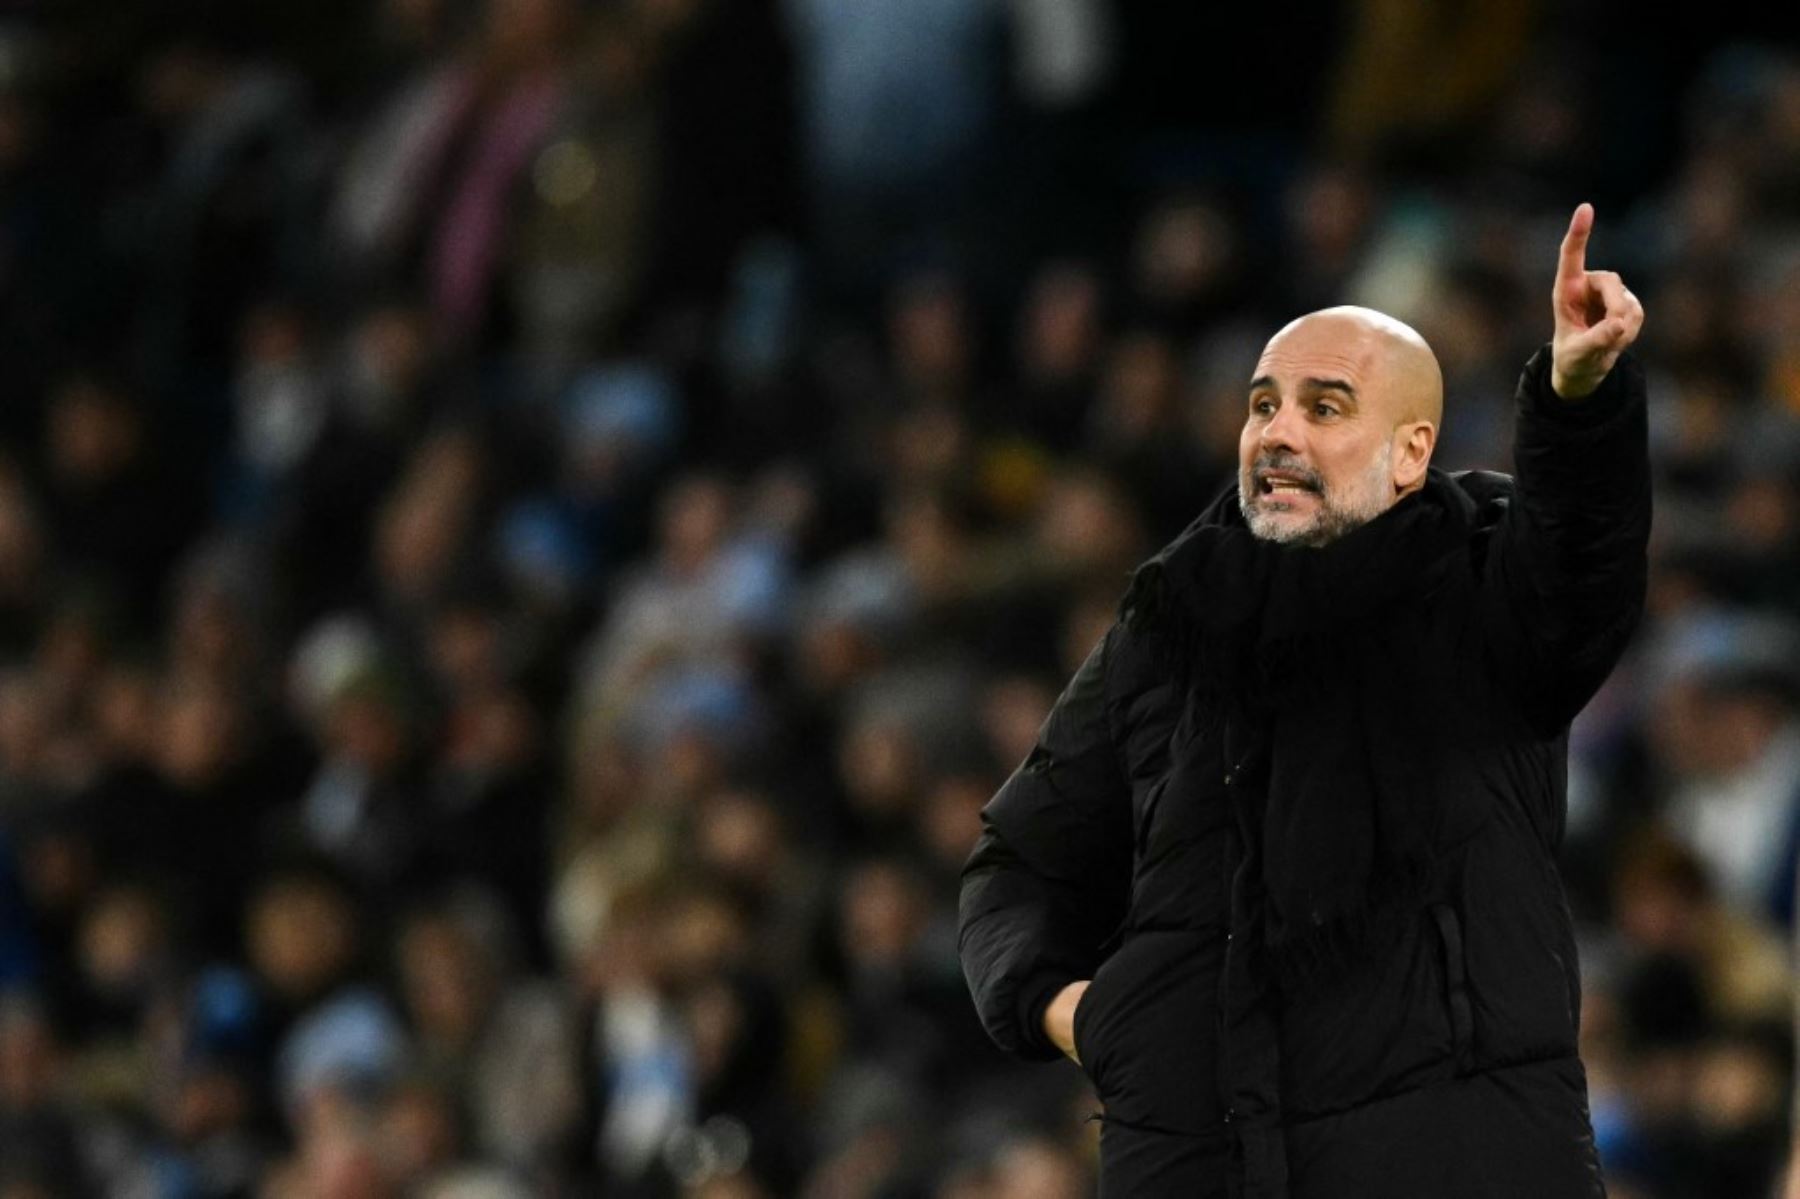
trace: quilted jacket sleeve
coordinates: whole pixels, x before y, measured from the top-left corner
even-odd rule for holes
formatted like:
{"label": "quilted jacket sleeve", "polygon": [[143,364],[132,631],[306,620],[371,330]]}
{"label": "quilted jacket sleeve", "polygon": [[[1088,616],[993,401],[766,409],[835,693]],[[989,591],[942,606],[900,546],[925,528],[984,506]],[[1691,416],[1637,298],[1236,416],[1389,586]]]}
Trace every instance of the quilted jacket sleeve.
{"label": "quilted jacket sleeve", "polygon": [[1109,714],[1107,675],[1112,643],[1121,633],[1117,625],[1094,650],[1060,696],[1040,732],[1036,746],[983,810],[983,833],[963,873],[960,908],[960,951],[963,968],[984,1027],[1002,1050],[1027,1058],[1049,1060],[1060,1055],[1042,1031],[1042,1014],[1055,994],[1070,982],[1091,977],[1108,936],[1125,916],[1132,860],[1130,784],[1122,770]]}
{"label": "quilted jacket sleeve", "polygon": [[1534,727],[1549,736],[1568,723],[1606,679],[1641,617],[1645,598],[1651,506],[1645,379],[1641,364],[1628,352],[1593,394],[1573,403],[1555,395],[1549,382],[1551,351],[1545,346],[1527,364],[1517,388],[1516,489],[1488,553],[1488,625],[1495,632],[1493,660]]}

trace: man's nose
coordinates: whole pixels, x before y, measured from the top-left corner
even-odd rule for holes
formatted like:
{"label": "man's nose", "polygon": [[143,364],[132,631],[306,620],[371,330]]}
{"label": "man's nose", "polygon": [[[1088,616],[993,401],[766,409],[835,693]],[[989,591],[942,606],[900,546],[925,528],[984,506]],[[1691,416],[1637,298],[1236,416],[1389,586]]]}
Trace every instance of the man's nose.
{"label": "man's nose", "polygon": [[1260,441],[1262,448],[1270,450],[1281,449],[1290,451],[1299,449],[1302,435],[1299,418],[1293,405],[1281,403],[1273,415],[1262,427]]}

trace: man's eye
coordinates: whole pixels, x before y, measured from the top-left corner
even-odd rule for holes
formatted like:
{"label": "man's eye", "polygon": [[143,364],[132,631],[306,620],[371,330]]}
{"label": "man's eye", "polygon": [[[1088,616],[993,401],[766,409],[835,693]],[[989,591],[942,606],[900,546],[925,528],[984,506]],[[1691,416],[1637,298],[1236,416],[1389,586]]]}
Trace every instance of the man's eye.
{"label": "man's eye", "polygon": [[1273,413],[1275,406],[1272,401],[1265,399],[1253,401],[1251,407],[1252,412],[1257,415],[1263,416],[1267,416]]}
{"label": "man's eye", "polygon": [[1315,413],[1320,416],[1333,416],[1337,415],[1339,410],[1335,404],[1328,402],[1320,402],[1315,405]]}

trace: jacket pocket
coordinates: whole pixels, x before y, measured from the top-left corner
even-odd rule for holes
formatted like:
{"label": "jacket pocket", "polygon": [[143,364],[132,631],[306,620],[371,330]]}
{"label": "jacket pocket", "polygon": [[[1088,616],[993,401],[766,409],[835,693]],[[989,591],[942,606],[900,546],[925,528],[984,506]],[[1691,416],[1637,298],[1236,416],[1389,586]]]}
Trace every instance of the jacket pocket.
{"label": "jacket pocket", "polygon": [[1449,1018],[1455,1067],[1459,1075],[1468,1074],[1472,1068],[1474,1040],[1473,1011],[1467,980],[1467,971],[1461,920],[1452,905],[1440,903],[1432,906],[1430,911],[1438,932],[1441,953],[1445,1003]]}
{"label": "jacket pocket", "polygon": [[1128,934],[1118,951],[1100,966],[1074,1010],[1073,1033],[1077,1055],[1110,1119],[1195,1134],[1223,1121],[1218,1082],[1218,988],[1224,941],[1222,932],[1137,929]]}

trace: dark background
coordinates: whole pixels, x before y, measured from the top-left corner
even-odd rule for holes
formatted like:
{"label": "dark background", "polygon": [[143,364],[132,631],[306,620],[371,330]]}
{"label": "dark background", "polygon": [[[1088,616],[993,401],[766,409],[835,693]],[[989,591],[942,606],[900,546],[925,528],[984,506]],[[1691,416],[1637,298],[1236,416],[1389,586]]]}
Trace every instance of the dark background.
{"label": "dark background", "polygon": [[1800,15],[1742,16],[1735,5],[1372,0],[1208,5],[1059,0],[326,0],[180,4],[0,4],[0,1197],[771,1196],[1039,1199],[1091,1189],[1094,1102],[1075,1068],[1008,1065],[977,1028],[955,961],[955,886],[984,801],[1023,756],[1057,691],[1109,620],[1128,571],[1230,480],[1248,370],[1272,330],[1319,305],[1364,302],[1416,323],[1440,355],[1449,388],[1439,464],[1507,469],[1512,377],[1549,328],[1556,243],[1578,201],[1599,208],[1590,264],[1620,270],[1644,301],[1658,507],[1646,628],[1573,732],[1565,875],[1583,940],[1585,1055],[1601,1152],[1617,1199],[1778,1195],[1791,1137],[1793,904],[1800,809]]}

